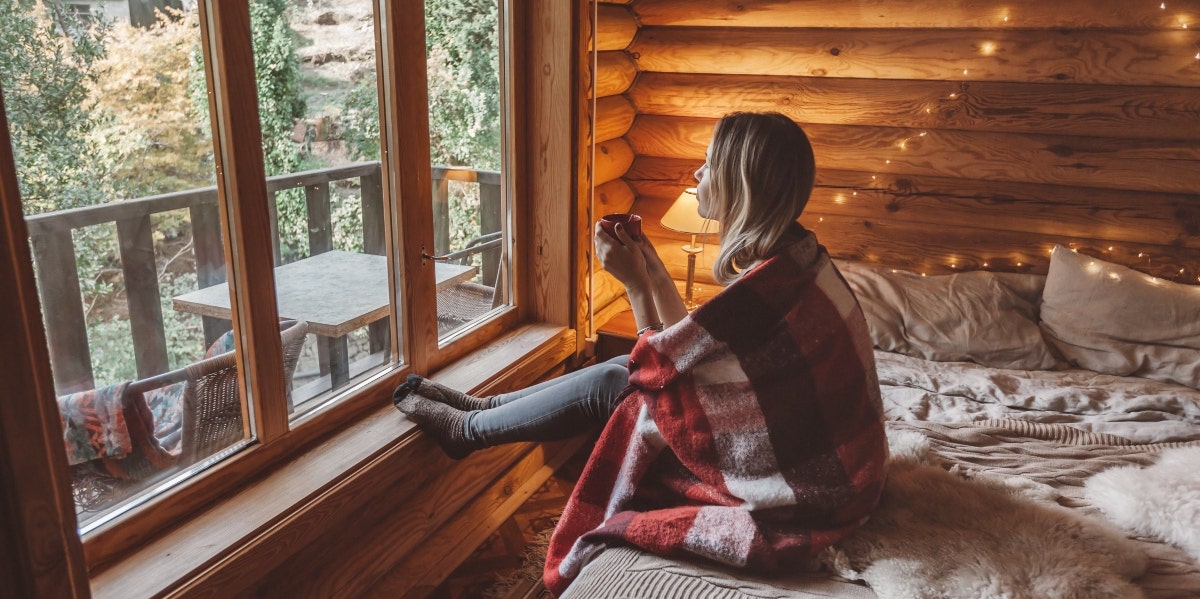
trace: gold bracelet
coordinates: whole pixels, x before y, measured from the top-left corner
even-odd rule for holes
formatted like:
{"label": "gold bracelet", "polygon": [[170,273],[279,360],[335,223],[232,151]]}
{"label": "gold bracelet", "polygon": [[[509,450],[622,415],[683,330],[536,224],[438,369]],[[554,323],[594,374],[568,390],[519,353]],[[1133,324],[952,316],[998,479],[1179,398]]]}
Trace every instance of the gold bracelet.
{"label": "gold bracelet", "polygon": [[663,323],[655,323],[642,328],[638,330],[636,336],[640,337],[644,334],[649,331],[653,331],[660,332],[663,330]]}

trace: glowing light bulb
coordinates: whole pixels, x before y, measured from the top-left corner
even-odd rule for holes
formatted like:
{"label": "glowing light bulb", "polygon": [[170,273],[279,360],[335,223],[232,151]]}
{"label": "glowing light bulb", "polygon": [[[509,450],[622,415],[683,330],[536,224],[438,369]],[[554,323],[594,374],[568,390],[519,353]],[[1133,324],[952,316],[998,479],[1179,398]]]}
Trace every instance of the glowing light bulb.
{"label": "glowing light bulb", "polygon": [[876,180],[876,176],[872,175],[872,180]]}
{"label": "glowing light bulb", "polygon": [[1160,4],[1160,9],[1166,10],[1165,9],[1166,7],[1165,2]]}
{"label": "glowing light bulb", "polygon": [[1114,248],[1113,246],[1109,246],[1108,249],[1110,252],[1114,250]]}
{"label": "glowing light bulb", "polygon": [[852,192],[853,197],[854,196],[857,196],[857,192],[855,191],[856,192]]}
{"label": "glowing light bulb", "polygon": [[981,45],[980,52],[985,55],[988,56],[992,55],[995,51],[996,47],[994,43],[989,41],[990,42],[985,42]]}
{"label": "glowing light bulb", "polygon": [[1022,267],[1023,265],[1023,263],[1021,262],[1017,262],[1016,265],[1018,267]]}
{"label": "glowing light bulb", "polygon": [[1137,257],[1140,258],[1146,257],[1145,256],[1145,254],[1143,253],[1139,253]]}
{"label": "glowing light bulb", "polygon": [[[926,112],[929,113],[931,113],[931,109],[930,108],[926,108]],[[1198,57],[1200,57],[1200,54],[1198,54]]]}
{"label": "glowing light bulb", "polygon": [[949,96],[949,98],[953,99],[957,97],[957,93],[951,93]]}
{"label": "glowing light bulb", "polygon": [[885,159],[885,164],[889,164],[891,163],[890,159],[886,160]]}
{"label": "glowing light bulb", "polygon": [[989,265],[989,263],[985,261],[983,264],[984,267],[988,267]]}
{"label": "glowing light bulb", "polygon": [[1200,60],[1200,52],[1199,52],[1195,55],[1195,59]]}
{"label": "glowing light bulb", "polygon": [[918,135],[921,137],[923,137],[927,135],[927,132],[923,131]]}
{"label": "glowing light bulb", "polygon": [[[969,72],[968,69],[964,69],[963,71],[963,75],[968,75]],[[1186,24],[1184,27],[1186,28]]]}

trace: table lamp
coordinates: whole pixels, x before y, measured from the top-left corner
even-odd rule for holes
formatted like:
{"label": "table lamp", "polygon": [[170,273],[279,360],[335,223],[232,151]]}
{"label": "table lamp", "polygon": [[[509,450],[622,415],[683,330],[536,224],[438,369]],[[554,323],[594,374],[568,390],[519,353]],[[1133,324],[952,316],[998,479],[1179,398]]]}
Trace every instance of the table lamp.
{"label": "table lamp", "polygon": [[694,309],[697,305],[693,299],[693,293],[696,259],[696,255],[704,249],[696,243],[696,235],[701,234],[713,234],[719,232],[719,222],[701,216],[698,211],[698,199],[695,188],[687,188],[678,197],[660,221],[663,227],[673,231],[690,234],[691,238],[690,244],[682,246],[683,251],[688,254],[688,264],[684,303],[689,311]]}

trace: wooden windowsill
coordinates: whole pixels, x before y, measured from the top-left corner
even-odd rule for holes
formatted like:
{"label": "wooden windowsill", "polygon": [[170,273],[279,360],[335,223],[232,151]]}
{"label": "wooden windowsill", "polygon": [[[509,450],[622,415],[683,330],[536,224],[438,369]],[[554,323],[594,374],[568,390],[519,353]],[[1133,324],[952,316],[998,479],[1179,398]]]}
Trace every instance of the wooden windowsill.
{"label": "wooden windowsill", "polygon": [[[246,569],[253,570],[256,556],[265,550],[272,553],[287,552],[286,539],[324,534],[328,526],[322,514],[346,499],[370,488],[374,471],[403,460],[420,435],[414,424],[388,404],[327,439],[224,500],[150,542],[94,576],[91,581],[93,598],[158,597],[211,585],[214,578],[246,576]],[[433,379],[456,388],[488,393],[529,384],[575,347],[575,332],[557,325],[533,324],[523,326],[457,361],[433,375]]]}

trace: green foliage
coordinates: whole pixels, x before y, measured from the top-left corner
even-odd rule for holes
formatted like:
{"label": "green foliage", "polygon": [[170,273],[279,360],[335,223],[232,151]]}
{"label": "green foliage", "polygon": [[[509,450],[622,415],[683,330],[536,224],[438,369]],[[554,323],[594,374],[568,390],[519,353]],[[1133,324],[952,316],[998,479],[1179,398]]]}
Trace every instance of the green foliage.
{"label": "green foliage", "polygon": [[124,198],[133,198],[212,185],[215,181],[212,140],[206,124],[208,118],[194,101],[191,90],[205,85],[203,70],[195,70],[189,59],[199,46],[199,26],[197,12],[175,13],[175,19],[162,14],[156,25],[145,29],[115,23],[107,44],[107,56],[99,63],[103,73],[94,86],[95,109],[104,115],[104,124],[96,129],[104,141],[100,160],[112,165],[115,186]]}
{"label": "green foliage", "polygon": [[99,76],[98,62],[104,58],[107,27],[102,21],[87,25],[59,4],[47,6],[38,1],[0,0],[0,86],[3,90],[22,196],[27,215],[100,203],[107,200],[108,192],[104,184],[107,172],[103,165],[91,159],[98,154],[99,144],[94,134],[100,120],[93,115],[94,101],[88,92]]}

